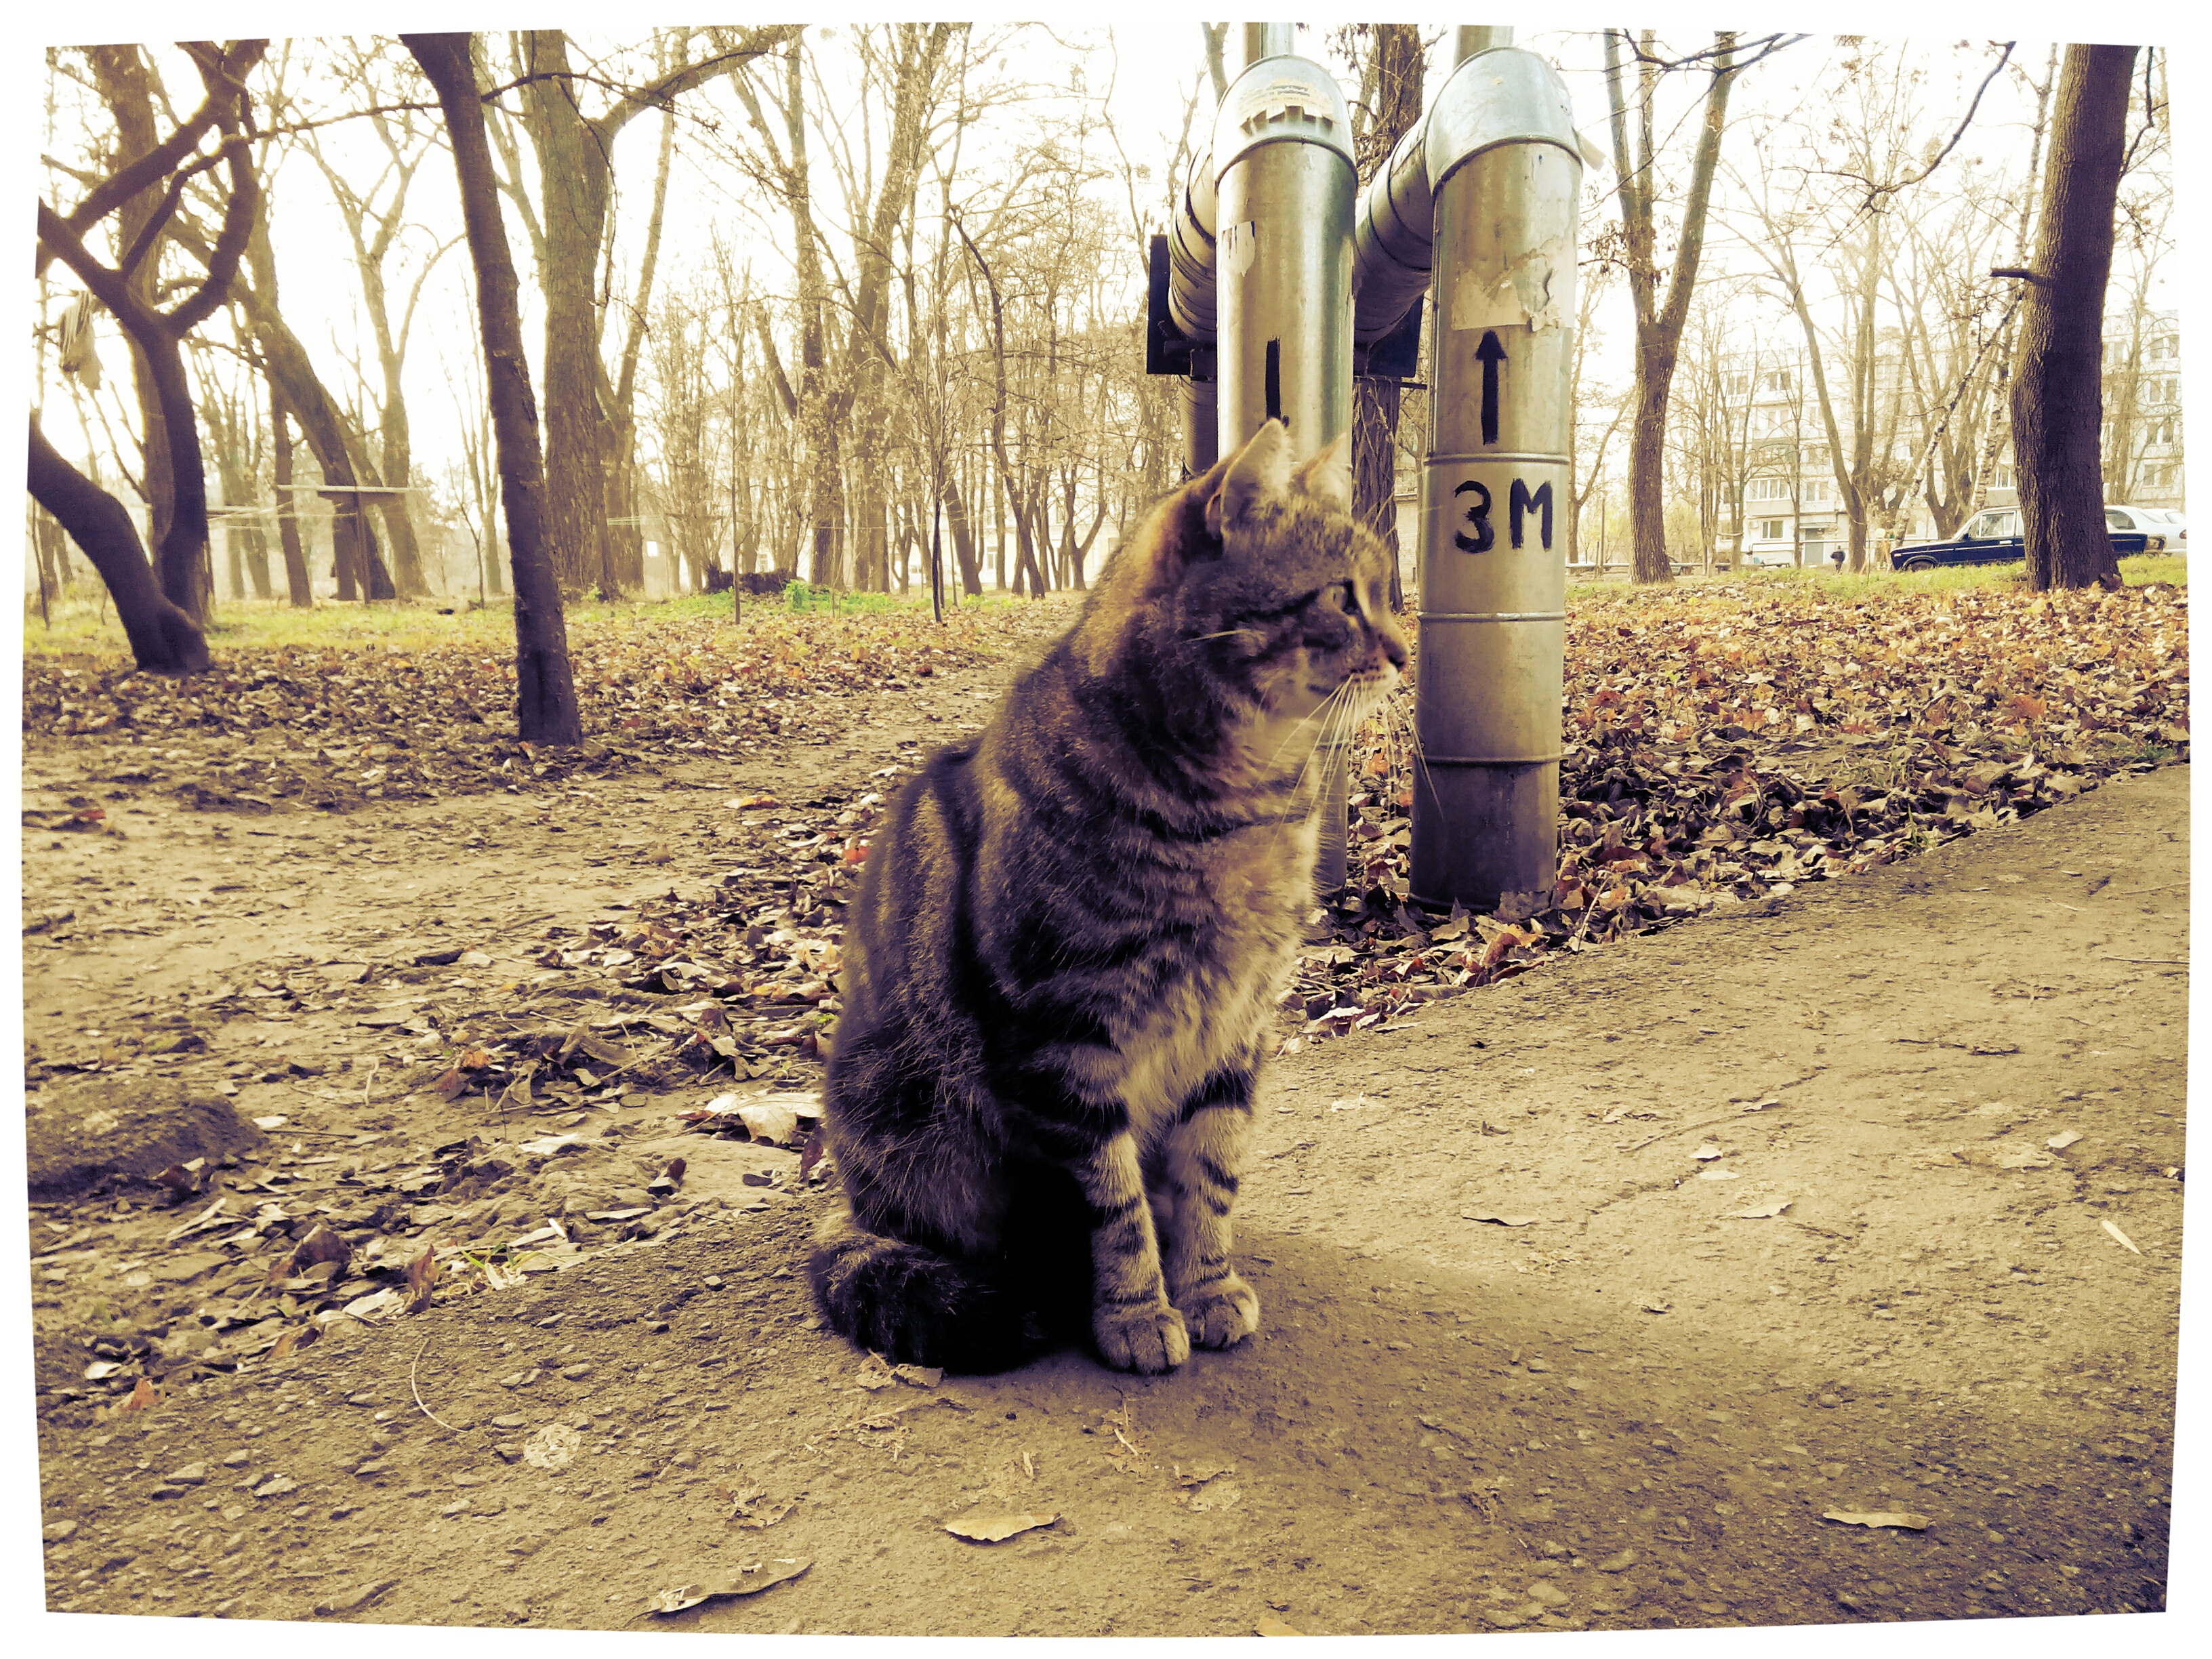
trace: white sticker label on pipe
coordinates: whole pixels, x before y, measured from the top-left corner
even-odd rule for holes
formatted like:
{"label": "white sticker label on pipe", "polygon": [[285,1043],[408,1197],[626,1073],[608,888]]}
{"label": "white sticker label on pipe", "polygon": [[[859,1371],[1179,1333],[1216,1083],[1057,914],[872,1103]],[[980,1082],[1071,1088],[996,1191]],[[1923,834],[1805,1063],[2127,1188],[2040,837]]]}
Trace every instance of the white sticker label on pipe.
{"label": "white sticker label on pipe", "polygon": [[1510,274],[1486,280],[1487,273],[1465,269],[1454,277],[1450,324],[1453,331],[1526,326],[1530,319]]}
{"label": "white sticker label on pipe", "polygon": [[1218,250],[1224,269],[1231,275],[1240,276],[1249,270],[1256,257],[1256,222],[1248,221],[1224,228],[1219,234]]}

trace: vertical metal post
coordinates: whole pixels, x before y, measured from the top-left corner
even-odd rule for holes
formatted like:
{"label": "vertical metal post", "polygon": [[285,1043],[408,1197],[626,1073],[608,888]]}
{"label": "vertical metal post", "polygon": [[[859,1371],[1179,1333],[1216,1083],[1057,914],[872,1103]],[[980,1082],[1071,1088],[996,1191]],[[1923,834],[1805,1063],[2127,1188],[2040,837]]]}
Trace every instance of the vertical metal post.
{"label": "vertical metal post", "polygon": [[1152,310],[1164,310],[1164,326],[1179,337],[1188,356],[1178,384],[1184,428],[1185,476],[1196,477],[1211,469],[1218,457],[1215,349],[1217,306],[1214,170],[1210,152],[1194,154],[1166,246],[1166,270],[1155,282],[1162,291]]}
{"label": "vertical metal post", "polygon": [[[1351,420],[1352,220],[1357,186],[1346,105],[1331,75],[1319,65],[1288,54],[1289,25],[1245,25],[1242,42],[1248,60],[1220,103],[1213,132],[1218,455],[1234,453],[1271,416],[1286,420],[1293,454],[1310,457],[1346,429]],[[1332,896],[1344,887],[1349,748],[1347,743],[1316,757],[1322,816],[1315,880],[1318,892]]]}
{"label": "vertical metal post", "polygon": [[[1178,380],[1183,422],[1185,464],[1188,475],[1194,477],[1210,470],[1218,458],[1216,383],[1194,373]],[[1195,369],[1202,349],[1192,353]]]}
{"label": "vertical metal post", "polygon": [[1419,584],[1421,659],[1415,700],[1420,760],[1413,807],[1410,888],[1418,902],[1490,908],[1504,893],[1549,889],[1555,875],[1571,410],[1570,397],[1580,157],[1565,93],[1554,70],[1531,52],[1493,48],[1455,70],[1426,121],[1437,319],[1431,374],[1432,448],[1423,473]]}
{"label": "vertical metal post", "polygon": [[1514,31],[1510,27],[1460,25],[1455,30],[1453,61],[1455,67],[1480,52],[1512,45]]}
{"label": "vertical metal post", "polygon": [[1237,66],[1238,73],[1267,58],[1290,56],[1293,53],[1295,25],[1288,22],[1247,22],[1239,25]]}

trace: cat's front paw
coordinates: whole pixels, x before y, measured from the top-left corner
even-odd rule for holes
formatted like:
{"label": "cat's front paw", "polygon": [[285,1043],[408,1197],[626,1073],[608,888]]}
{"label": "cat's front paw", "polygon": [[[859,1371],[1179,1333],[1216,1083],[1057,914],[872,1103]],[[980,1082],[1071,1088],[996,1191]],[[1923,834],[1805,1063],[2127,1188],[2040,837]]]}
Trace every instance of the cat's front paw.
{"label": "cat's front paw", "polygon": [[1194,1344],[1210,1348],[1225,1348],[1252,1334],[1257,1328],[1259,1308],[1256,1292],[1233,1271],[1218,1280],[1178,1297],[1176,1304]]}
{"label": "cat's front paw", "polygon": [[1190,1341],[1182,1313],[1164,1304],[1149,1303],[1132,1308],[1098,1308],[1094,1316],[1094,1332],[1103,1358],[1114,1368],[1145,1373],[1160,1373],[1177,1368],[1189,1357]]}

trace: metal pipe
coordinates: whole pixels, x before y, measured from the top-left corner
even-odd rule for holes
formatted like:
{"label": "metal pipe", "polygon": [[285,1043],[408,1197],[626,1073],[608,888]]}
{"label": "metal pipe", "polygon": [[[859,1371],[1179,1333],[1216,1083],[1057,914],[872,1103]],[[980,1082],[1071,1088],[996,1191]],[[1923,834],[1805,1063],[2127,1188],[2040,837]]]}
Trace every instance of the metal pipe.
{"label": "metal pipe", "polygon": [[[1272,416],[1286,420],[1294,456],[1310,457],[1348,428],[1351,416],[1352,219],[1357,188],[1347,106],[1333,77],[1319,64],[1280,52],[1249,63],[1230,86],[1217,112],[1212,137],[1216,217],[1218,455],[1234,453]],[[1316,880],[1317,890],[1332,895],[1344,886],[1349,750],[1341,744],[1316,757],[1322,813]],[[1288,26],[1246,26],[1244,48],[1289,44]]]}
{"label": "metal pipe", "polygon": [[1376,173],[1358,201],[1354,224],[1354,339],[1366,345],[1387,335],[1431,284],[1432,200],[1428,182],[1425,121],[1416,123],[1399,139],[1385,165]]}
{"label": "metal pipe", "polygon": [[1193,155],[1170,232],[1170,314],[1178,331],[1196,343],[1212,343],[1216,332],[1216,203],[1214,174],[1210,149]]}
{"label": "metal pipe", "polygon": [[1555,875],[1564,629],[1564,514],[1568,510],[1571,353],[1581,151],[1565,85],[1541,58],[1508,46],[1462,61],[1423,125],[1435,271],[1436,342],[1431,369],[1431,446],[1421,478],[1419,583],[1421,655],[1414,712],[1419,757],[1413,806],[1410,890],[1417,903],[1489,908],[1505,893],[1549,889]]}
{"label": "metal pipe", "polygon": [[1247,22],[1239,25],[1237,53],[1232,76],[1267,58],[1292,56],[1295,49],[1295,24],[1288,22]]}
{"label": "metal pipe", "polygon": [[1218,438],[1217,388],[1214,381],[1193,375],[1182,378],[1178,382],[1183,422],[1186,475],[1194,477],[1210,470],[1218,458]]}
{"label": "metal pipe", "polygon": [[1455,29],[1453,61],[1455,67],[1478,53],[1513,44],[1514,30],[1510,27],[1461,25]]}

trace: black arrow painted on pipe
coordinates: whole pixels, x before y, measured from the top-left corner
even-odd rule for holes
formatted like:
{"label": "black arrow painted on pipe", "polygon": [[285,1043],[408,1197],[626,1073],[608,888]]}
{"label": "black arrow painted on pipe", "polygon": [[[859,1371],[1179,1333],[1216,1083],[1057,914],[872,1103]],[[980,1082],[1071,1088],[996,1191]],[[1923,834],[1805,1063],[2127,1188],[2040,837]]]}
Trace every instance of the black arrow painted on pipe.
{"label": "black arrow painted on pipe", "polygon": [[1506,359],[1506,354],[1495,331],[1486,331],[1475,355],[1483,366],[1483,396],[1481,414],[1482,441],[1486,446],[1495,444],[1498,439],[1499,415],[1499,364]]}

